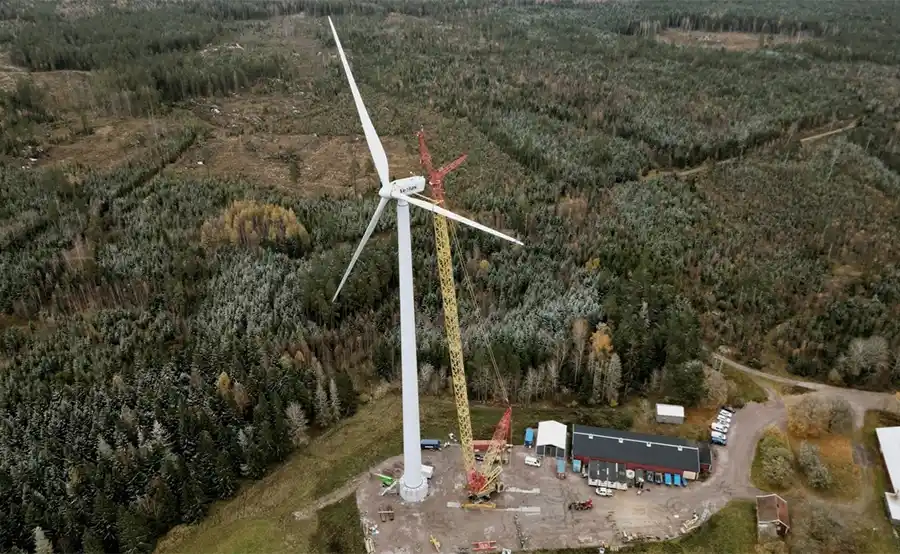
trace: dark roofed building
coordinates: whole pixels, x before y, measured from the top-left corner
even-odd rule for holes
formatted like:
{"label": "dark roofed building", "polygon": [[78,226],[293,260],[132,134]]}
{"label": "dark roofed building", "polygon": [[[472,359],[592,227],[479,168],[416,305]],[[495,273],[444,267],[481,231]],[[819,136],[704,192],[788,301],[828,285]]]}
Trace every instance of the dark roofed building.
{"label": "dark roofed building", "polygon": [[701,470],[704,471],[710,471],[712,466],[712,453],[709,444],[705,443],[699,443],[699,455]]}
{"label": "dark roofed building", "polygon": [[700,452],[704,445],[681,438],[650,435],[610,429],[573,425],[571,453],[573,458],[580,459],[585,465],[594,460],[617,463],[628,469],[641,469],[681,475],[687,479],[696,479],[701,470],[708,470],[712,460],[707,446],[703,457]]}
{"label": "dark roofed building", "polygon": [[770,494],[756,497],[757,507],[757,514],[758,534],[759,538],[765,538],[783,536],[789,532],[790,528],[788,508],[787,502],[777,494]]}
{"label": "dark roofed building", "polygon": [[616,488],[627,488],[628,479],[627,478],[625,464],[595,460],[588,463],[588,482],[589,486],[600,486]]}

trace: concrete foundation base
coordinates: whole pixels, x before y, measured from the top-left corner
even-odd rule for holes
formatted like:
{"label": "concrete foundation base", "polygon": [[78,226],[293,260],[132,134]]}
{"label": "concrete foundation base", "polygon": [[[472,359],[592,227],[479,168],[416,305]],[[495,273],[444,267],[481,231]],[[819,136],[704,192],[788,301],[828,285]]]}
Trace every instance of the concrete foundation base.
{"label": "concrete foundation base", "polygon": [[409,503],[418,503],[424,501],[428,494],[428,483],[427,479],[422,479],[421,484],[415,488],[408,486],[404,481],[406,476],[404,474],[399,485],[399,495],[404,502]]}

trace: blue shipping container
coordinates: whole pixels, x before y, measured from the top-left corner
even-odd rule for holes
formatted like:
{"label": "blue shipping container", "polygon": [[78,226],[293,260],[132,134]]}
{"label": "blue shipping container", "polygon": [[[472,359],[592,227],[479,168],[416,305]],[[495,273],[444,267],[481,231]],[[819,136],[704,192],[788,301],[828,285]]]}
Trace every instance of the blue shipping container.
{"label": "blue shipping container", "polygon": [[581,460],[579,459],[573,459],[572,464],[573,472],[578,473],[580,473],[581,469]]}
{"label": "blue shipping container", "polygon": [[532,447],[534,442],[534,428],[527,428],[525,431],[524,445],[527,447]]}
{"label": "blue shipping container", "polygon": [[558,459],[557,462],[557,472],[561,474],[566,472],[566,461],[563,459]]}
{"label": "blue shipping container", "polygon": [[681,476],[677,474],[675,474],[673,475],[674,481],[674,485],[679,486],[681,486],[682,485],[681,480]]}
{"label": "blue shipping container", "polygon": [[672,478],[671,474],[666,473],[665,475],[664,473],[664,481],[667,486],[672,484]]}

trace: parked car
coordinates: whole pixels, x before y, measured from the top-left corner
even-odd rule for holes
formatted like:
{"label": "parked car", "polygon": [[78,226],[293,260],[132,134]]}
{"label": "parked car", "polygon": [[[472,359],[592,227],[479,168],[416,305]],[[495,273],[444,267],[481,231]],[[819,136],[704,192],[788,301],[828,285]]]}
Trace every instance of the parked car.
{"label": "parked car", "polygon": [[732,407],[727,405],[725,406],[723,406],[722,409],[723,410],[732,414],[734,414],[736,410]]}
{"label": "parked car", "polygon": [[711,432],[711,443],[723,446],[727,445],[727,435],[717,432]]}
{"label": "parked car", "polygon": [[727,434],[729,427],[720,423],[712,423],[710,428],[714,431],[717,431],[724,434]]}
{"label": "parked car", "polygon": [[614,496],[614,494],[612,490],[608,488],[604,487],[598,487],[595,489],[595,493],[599,496],[604,497],[610,497]]}
{"label": "parked car", "polygon": [[722,411],[721,409],[717,416],[719,418],[724,418],[729,420],[730,421],[733,417],[733,413],[727,411],[723,409]]}
{"label": "parked car", "polygon": [[730,426],[731,422],[731,419],[720,415],[721,416],[717,416],[716,421],[725,425],[726,425]]}
{"label": "parked car", "polygon": [[526,465],[534,467],[541,467],[542,463],[541,458],[530,456],[526,456],[524,461]]}

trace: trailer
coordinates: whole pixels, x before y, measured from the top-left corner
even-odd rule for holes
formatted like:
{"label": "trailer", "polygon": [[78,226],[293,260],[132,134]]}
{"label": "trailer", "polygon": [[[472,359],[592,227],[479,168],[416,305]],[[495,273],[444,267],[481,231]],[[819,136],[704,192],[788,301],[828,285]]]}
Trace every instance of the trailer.
{"label": "trailer", "polygon": [[683,406],[664,404],[656,404],[656,422],[661,423],[675,424],[677,425],[685,423],[685,411]]}
{"label": "trailer", "polygon": [[528,428],[525,430],[524,445],[526,448],[530,448],[534,446],[534,428]]}
{"label": "trailer", "polygon": [[496,545],[496,541],[492,540],[485,541],[478,541],[472,543],[472,552],[489,552],[496,551],[497,547]]}

